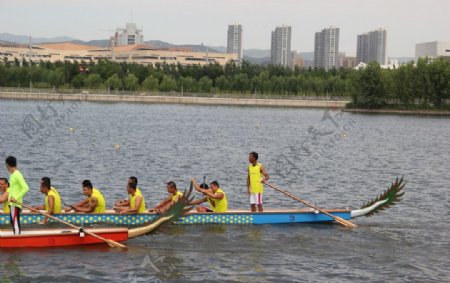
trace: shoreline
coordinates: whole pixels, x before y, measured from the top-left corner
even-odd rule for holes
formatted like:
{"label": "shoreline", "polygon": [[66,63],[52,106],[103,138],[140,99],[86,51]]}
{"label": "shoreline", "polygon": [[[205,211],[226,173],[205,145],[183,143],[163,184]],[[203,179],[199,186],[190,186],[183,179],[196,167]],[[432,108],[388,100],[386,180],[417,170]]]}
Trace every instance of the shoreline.
{"label": "shoreline", "polygon": [[323,100],[293,99],[279,99],[247,98],[228,98],[206,97],[182,96],[162,96],[132,95],[110,94],[72,94],[52,93],[18,92],[0,92],[0,99],[27,100],[64,100],[98,102],[109,102],[113,103],[122,102],[160,104],[173,104],[196,105],[209,105],[232,106],[247,106],[270,107],[312,108],[326,108],[343,109],[349,101]]}
{"label": "shoreline", "polygon": [[355,109],[349,108],[345,108],[341,110],[344,112],[359,114],[385,114],[404,115],[427,116],[450,116],[450,111],[440,110],[429,110],[425,109],[421,110],[422,109],[413,110],[391,109],[373,109],[353,108]]}

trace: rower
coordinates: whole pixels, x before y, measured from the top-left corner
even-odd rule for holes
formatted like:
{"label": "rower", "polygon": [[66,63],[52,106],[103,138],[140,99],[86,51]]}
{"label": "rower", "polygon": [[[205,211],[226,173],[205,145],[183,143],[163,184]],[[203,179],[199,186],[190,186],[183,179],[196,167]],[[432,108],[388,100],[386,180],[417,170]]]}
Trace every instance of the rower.
{"label": "rower", "polygon": [[200,199],[192,201],[190,204],[193,205],[198,205],[205,202],[209,202],[210,208],[202,206],[197,206],[197,212],[227,212],[228,208],[227,199],[225,192],[221,189],[218,182],[214,181],[210,183],[210,188],[208,188],[208,185],[204,183],[200,185],[192,178],[193,187],[198,191],[204,194],[204,197]]}
{"label": "rower", "polygon": [[20,223],[20,215],[22,207],[21,203],[23,202],[23,198],[29,190],[29,188],[22,174],[17,168],[17,159],[13,156],[8,156],[5,161],[7,169],[10,173],[10,177],[9,181],[10,185],[8,192],[8,204],[10,208],[10,222],[12,226],[14,235],[21,234]]}
{"label": "rower", "polygon": [[263,165],[258,162],[258,153],[252,151],[249,155],[249,161],[250,163],[248,167],[247,186],[247,192],[250,197],[251,212],[256,212],[256,205],[259,212],[263,212],[262,199],[262,195],[264,190],[262,185],[270,178]]}
{"label": "rower", "polygon": [[146,211],[145,204],[145,200],[140,191],[138,193],[135,183],[129,183],[127,186],[127,191],[130,196],[129,202],[130,206],[126,206],[114,207],[114,208],[118,213],[123,214],[132,214],[143,213]]}
{"label": "rower", "polygon": [[[51,181],[49,177],[42,177],[40,183],[40,192],[44,194],[45,196],[45,201],[44,205],[36,206],[33,207],[34,209],[39,210],[45,210],[47,214],[52,215],[56,213],[61,213],[61,200],[60,196],[58,192],[55,188],[51,186]],[[38,224],[45,224],[48,222],[48,218],[47,216]]]}
{"label": "rower", "polygon": [[68,211],[74,210],[75,212],[96,213],[104,213],[106,209],[106,203],[104,198],[102,194],[98,189],[93,187],[92,183],[88,180],[84,180],[82,183],[83,193],[87,198],[74,205],[73,205],[66,209]]}
{"label": "rower", "polygon": [[0,199],[0,203],[3,203],[3,212],[4,214],[8,214],[10,213],[10,209],[8,203],[8,197],[9,183],[7,178],[0,178],[0,194],[1,192]]}
{"label": "rower", "polygon": [[174,204],[179,200],[179,198],[183,196],[183,193],[179,191],[178,190],[175,182],[171,181],[170,180],[167,184],[167,190],[169,194],[169,196],[153,208],[149,210],[149,212],[153,212],[162,213],[166,211]]}
{"label": "rower", "polygon": [[[125,207],[129,207],[130,205],[130,201],[131,195],[129,195],[129,199],[119,200],[115,202],[114,207],[114,208]],[[140,188],[136,185],[138,185],[138,179],[134,176],[132,176],[128,178],[128,183],[126,184],[134,184],[136,187],[136,193],[140,195],[142,195]]]}

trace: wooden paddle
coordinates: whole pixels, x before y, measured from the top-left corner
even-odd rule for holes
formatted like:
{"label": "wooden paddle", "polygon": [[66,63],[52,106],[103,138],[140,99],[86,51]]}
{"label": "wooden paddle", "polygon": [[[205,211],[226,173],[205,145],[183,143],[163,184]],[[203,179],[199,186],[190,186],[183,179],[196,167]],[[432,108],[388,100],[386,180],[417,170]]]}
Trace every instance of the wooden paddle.
{"label": "wooden paddle", "polygon": [[332,218],[337,222],[343,226],[352,228],[356,227],[356,225],[352,223],[337,216],[331,214],[325,211],[320,209],[314,205],[311,204],[293,195],[288,192],[278,188],[270,184],[266,183],[265,183],[267,186],[280,192],[314,209],[319,211],[324,214]]}
{"label": "wooden paddle", "polygon": [[128,247],[127,246],[112,240],[104,238],[94,233],[85,230],[80,227],[77,226],[65,221],[51,215],[35,209],[31,207],[17,201],[15,201],[15,203],[29,209],[30,210],[34,212],[39,213],[58,222],[62,223],[72,228],[79,230],[83,230],[83,232],[87,234],[105,242],[112,247],[125,249]]}

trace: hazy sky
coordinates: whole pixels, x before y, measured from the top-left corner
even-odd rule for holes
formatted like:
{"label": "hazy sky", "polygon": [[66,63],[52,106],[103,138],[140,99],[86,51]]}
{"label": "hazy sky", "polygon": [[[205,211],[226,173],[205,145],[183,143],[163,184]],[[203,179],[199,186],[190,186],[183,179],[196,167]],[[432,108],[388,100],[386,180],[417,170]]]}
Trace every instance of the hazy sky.
{"label": "hazy sky", "polygon": [[64,35],[84,40],[107,38],[110,34],[107,30],[112,30],[132,20],[144,29],[144,40],[156,39],[176,44],[190,43],[195,44],[204,43],[211,46],[226,45],[226,37],[227,25],[235,22],[243,24],[244,34],[244,48],[270,49],[270,32],[277,26],[285,24],[292,26],[292,49],[302,52],[313,50],[315,32],[332,25],[340,28],[340,50],[355,56],[357,34],[383,27],[388,30],[388,56],[414,56],[415,43],[438,40],[450,42],[450,0],[145,0],[131,0],[127,1],[111,0],[79,0],[75,1],[63,0],[0,0],[0,32],[4,32],[39,37],[51,37]]}

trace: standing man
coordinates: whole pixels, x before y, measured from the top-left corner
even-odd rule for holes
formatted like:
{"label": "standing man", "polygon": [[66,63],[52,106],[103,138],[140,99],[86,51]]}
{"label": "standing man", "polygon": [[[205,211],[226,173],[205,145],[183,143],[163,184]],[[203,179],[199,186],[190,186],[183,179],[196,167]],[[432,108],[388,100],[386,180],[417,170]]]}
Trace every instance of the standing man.
{"label": "standing man", "polygon": [[258,162],[258,153],[252,151],[249,155],[249,161],[250,163],[248,167],[247,188],[247,192],[250,197],[251,211],[256,213],[256,205],[259,212],[263,212],[262,199],[262,195],[264,190],[262,185],[270,178],[263,165]]}
{"label": "standing man", "polygon": [[13,156],[8,156],[5,161],[6,167],[10,174],[10,178],[9,181],[10,185],[8,193],[8,204],[10,208],[10,222],[13,228],[14,235],[19,235],[21,231],[20,228],[20,214],[22,206],[15,201],[22,203],[23,202],[23,198],[29,190],[29,188],[23,176],[17,168],[17,159]]}
{"label": "standing man", "polygon": [[[39,210],[43,210],[45,209],[47,213],[48,214],[52,215],[56,213],[61,213],[61,200],[60,196],[58,192],[55,188],[51,186],[51,181],[49,177],[44,177],[41,179],[40,186],[40,190],[45,196],[45,201],[44,205],[39,206],[35,206],[34,209]],[[40,222],[40,224],[46,224],[48,221],[48,217],[46,216],[43,221]]]}
{"label": "standing man", "polygon": [[7,178],[0,178],[0,203],[3,203],[3,212],[4,214],[8,214],[10,213],[10,209],[8,203],[8,198],[9,192],[8,194],[9,188],[9,183]]}

